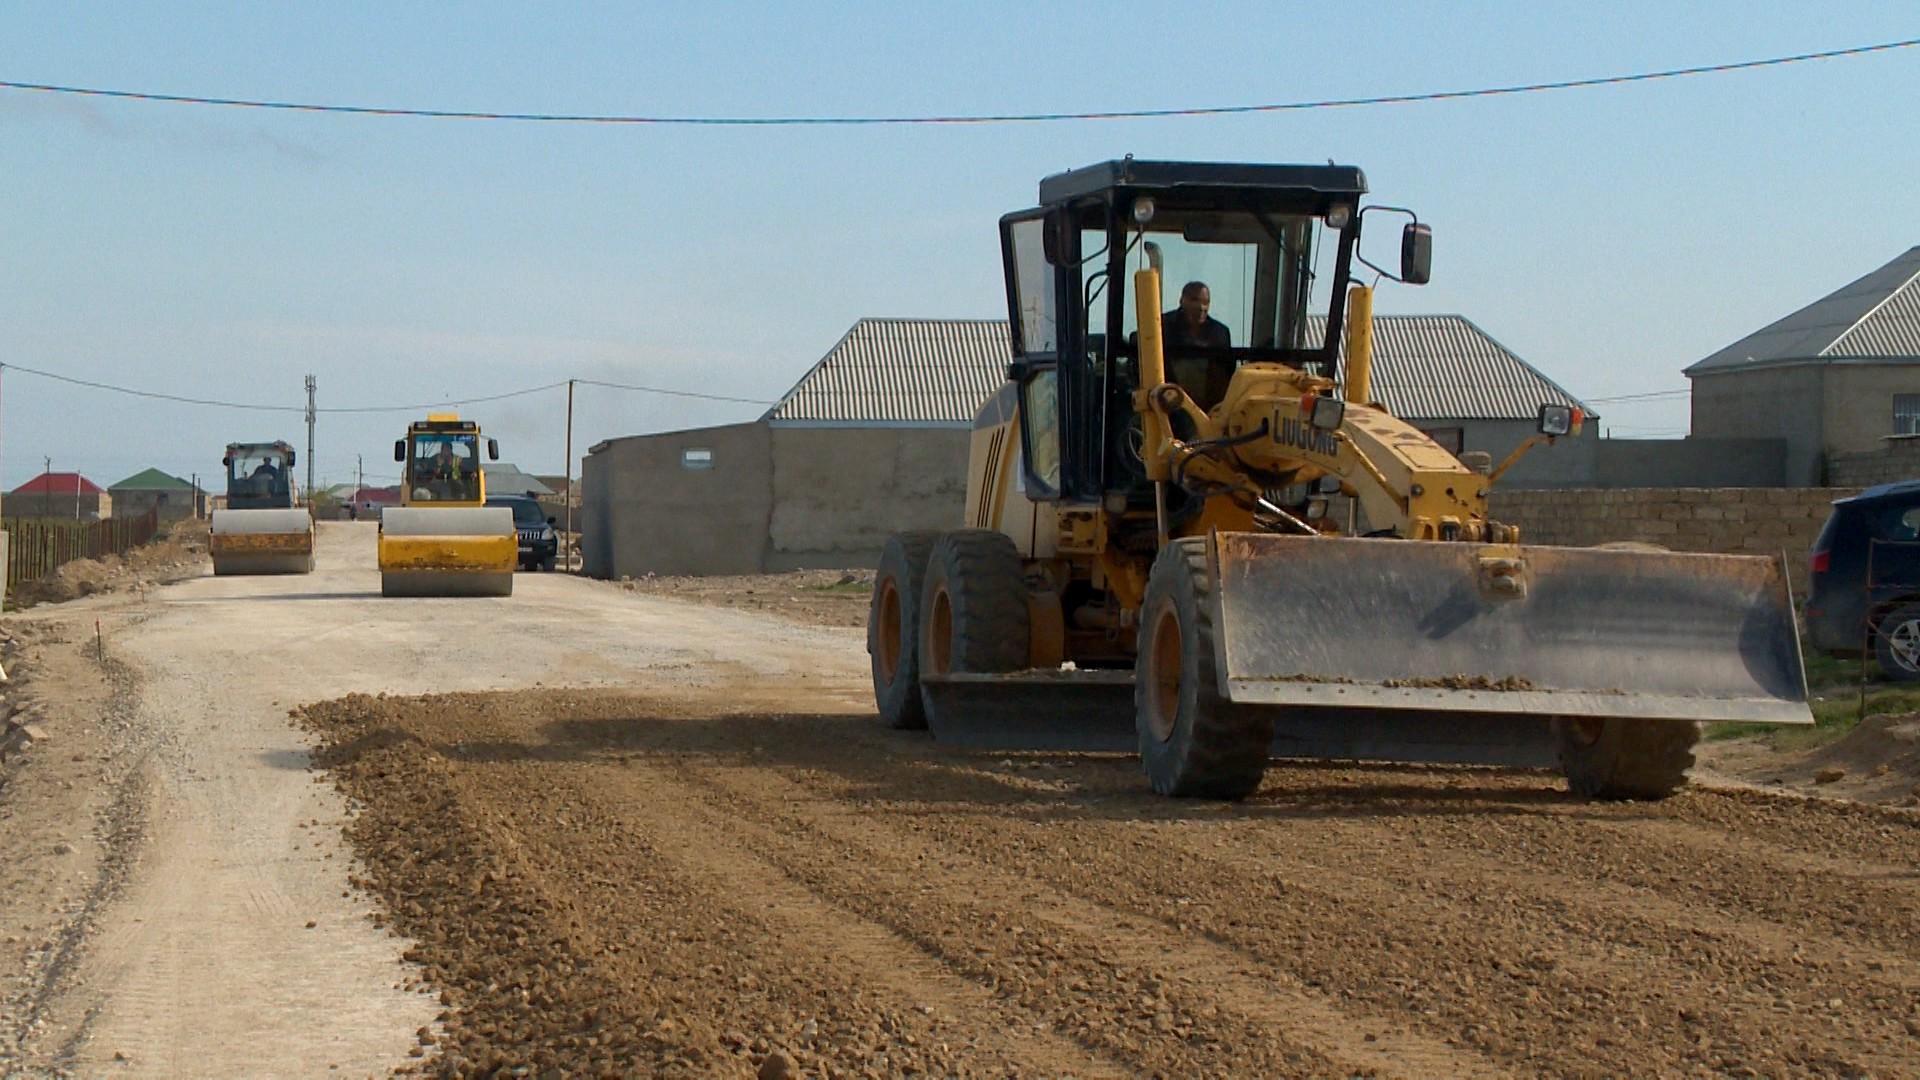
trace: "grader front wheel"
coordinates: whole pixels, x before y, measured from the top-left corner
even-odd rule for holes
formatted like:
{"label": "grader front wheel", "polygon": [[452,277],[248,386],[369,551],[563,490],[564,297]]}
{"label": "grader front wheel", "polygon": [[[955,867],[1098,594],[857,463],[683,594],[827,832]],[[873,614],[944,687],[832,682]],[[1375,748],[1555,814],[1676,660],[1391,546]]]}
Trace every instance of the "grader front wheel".
{"label": "grader front wheel", "polygon": [[1686,783],[1686,772],[1694,762],[1693,748],[1699,738],[1699,725],[1691,721],[1667,719],[1643,720],[1639,719],[1558,717],[1552,722],[1559,744],[1559,758],[1571,792],[1578,796],[1610,800],[1660,800],[1671,795]]}
{"label": "grader front wheel", "polygon": [[1177,539],[1161,551],[1152,568],[1142,612],[1135,678],[1136,733],[1144,770],[1154,790],[1162,795],[1239,800],[1255,791],[1264,773],[1273,735],[1273,715],[1264,709],[1233,705],[1221,696],[1217,676],[1210,579],[1204,538]]}

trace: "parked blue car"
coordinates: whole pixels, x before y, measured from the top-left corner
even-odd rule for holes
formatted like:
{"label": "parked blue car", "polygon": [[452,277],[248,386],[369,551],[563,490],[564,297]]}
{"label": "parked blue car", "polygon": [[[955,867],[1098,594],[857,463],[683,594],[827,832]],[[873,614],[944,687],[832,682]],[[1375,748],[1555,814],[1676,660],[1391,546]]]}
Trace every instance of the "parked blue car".
{"label": "parked blue car", "polygon": [[1920,479],[1875,487],[1849,498],[1837,500],[1811,554],[1810,590],[1805,611],[1808,645],[1835,656],[1856,657],[1870,650],[1889,679],[1920,682]]}

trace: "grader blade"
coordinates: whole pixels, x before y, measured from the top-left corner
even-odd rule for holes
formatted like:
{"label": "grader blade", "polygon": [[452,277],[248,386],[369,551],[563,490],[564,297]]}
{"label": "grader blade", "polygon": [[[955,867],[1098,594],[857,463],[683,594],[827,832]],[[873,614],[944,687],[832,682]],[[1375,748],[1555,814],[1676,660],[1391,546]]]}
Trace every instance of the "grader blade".
{"label": "grader blade", "polygon": [[1811,724],[1788,580],[1780,561],[1761,557],[1615,550],[1235,534],[1220,534],[1212,548],[1218,676],[1225,696],[1239,704],[1412,714],[1409,723],[1446,724],[1453,713],[1535,719],[1558,716]]}
{"label": "grader blade", "polygon": [[[922,677],[930,733],[941,745],[959,749],[1006,752],[1134,753],[1138,748],[1132,671],[1100,671],[1073,673],[1031,671],[1002,674],[953,674]],[[1277,720],[1270,752],[1272,757],[1549,767],[1556,763],[1556,743],[1546,723],[1517,723],[1512,716],[1455,713],[1443,725],[1417,713],[1389,710],[1304,706],[1286,709]]]}

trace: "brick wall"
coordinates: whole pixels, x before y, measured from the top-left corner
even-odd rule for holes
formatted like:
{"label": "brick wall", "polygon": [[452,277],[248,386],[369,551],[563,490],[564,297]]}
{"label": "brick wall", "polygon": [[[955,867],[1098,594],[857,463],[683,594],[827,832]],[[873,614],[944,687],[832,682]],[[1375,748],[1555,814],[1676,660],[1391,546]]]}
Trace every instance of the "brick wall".
{"label": "brick wall", "polygon": [[1879,450],[1834,454],[1829,457],[1828,472],[1829,481],[1836,485],[1861,487],[1912,479],[1920,479],[1920,437],[1900,437],[1888,440],[1885,448]]}
{"label": "brick wall", "polygon": [[1797,593],[1804,595],[1806,557],[1828,515],[1831,501],[1855,493],[1848,488],[1640,488],[1636,489],[1549,491],[1495,491],[1489,510],[1495,520],[1520,525],[1524,542],[1570,546],[1590,546],[1613,541],[1643,541],[1676,550],[1775,556],[1785,550]]}

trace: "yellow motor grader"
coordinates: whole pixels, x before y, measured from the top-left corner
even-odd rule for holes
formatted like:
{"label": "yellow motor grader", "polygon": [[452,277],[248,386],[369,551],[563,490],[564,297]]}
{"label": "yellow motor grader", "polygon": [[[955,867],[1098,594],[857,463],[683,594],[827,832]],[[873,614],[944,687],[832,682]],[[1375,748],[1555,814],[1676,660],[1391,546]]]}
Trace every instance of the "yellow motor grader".
{"label": "yellow motor grader", "polygon": [[[1586,797],[1661,798],[1683,784],[1701,721],[1812,722],[1783,560],[1651,550],[1525,546],[1517,528],[1488,518],[1489,487],[1532,446],[1579,432],[1579,410],[1563,403],[1542,405],[1538,433],[1500,463],[1471,466],[1377,404],[1371,391],[1371,288],[1354,282],[1356,267],[1417,286],[1430,276],[1431,232],[1416,220],[1403,224],[1397,274],[1365,260],[1359,247],[1365,219],[1412,212],[1362,204],[1366,182],[1357,167],[1154,162],[1125,158],[1043,179],[1036,208],[1006,215],[1000,225],[1013,351],[1007,382],[974,421],[963,529],[895,534],[884,549],[870,609],[868,642],[879,713],[896,728],[930,727],[937,740],[996,748],[1136,750],[1158,793],[1238,799],[1255,790],[1271,756],[1555,766]],[[1177,300],[1163,300],[1163,281],[1180,282]]]}

